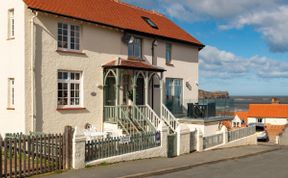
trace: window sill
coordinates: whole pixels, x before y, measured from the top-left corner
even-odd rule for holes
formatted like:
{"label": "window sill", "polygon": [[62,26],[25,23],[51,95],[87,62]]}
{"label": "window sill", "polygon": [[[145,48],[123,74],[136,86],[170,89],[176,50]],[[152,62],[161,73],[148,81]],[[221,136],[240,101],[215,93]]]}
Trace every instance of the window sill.
{"label": "window sill", "polygon": [[14,40],[16,38],[14,37],[10,37],[6,39],[9,41],[10,40]]}
{"label": "window sill", "polygon": [[77,111],[86,110],[86,108],[78,107],[74,107],[76,108],[57,108],[57,111]]}
{"label": "window sill", "polygon": [[174,67],[174,64],[168,63],[166,63],[167,66]]}
{"label": "window sill", "polygon": [[16,109],[12,107],[8,107],[7,110],[14,110]]}
{"label": "window sill", "polygon": [[86,53],[84,53],[81,51],[66,50],[61,49],[57,49],[56,52],[60,53],[73,54],[82,55],[86,55]]}

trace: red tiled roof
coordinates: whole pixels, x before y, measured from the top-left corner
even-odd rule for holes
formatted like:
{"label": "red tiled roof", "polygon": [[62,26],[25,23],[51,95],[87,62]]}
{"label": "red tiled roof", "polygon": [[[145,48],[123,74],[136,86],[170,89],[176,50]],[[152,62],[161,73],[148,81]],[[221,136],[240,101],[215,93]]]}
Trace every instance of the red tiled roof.
{"label": "red tiled roof", "polygon": [[128,60],[119,58],[119,59],[114,60],[102,66],[104,68],[119,68],[134,69],[138,69],[152,71],[157,71],[161,72],[165,71],[165,69],[155,66],[152,65],[143,61],[137,60]]}
{"label": "red tiled roof", "polygon": [[[199,46],[200,49],[204,47],[202,43],[179,27],[174,23],[163,15],[156,13],[152,11],[145,10],[122,2],[116,2],[113,0],[23,0],[27,5],[30,9],[42,11],[65,16],[109,26],[119,28],[125,30],[129,30],[142,33],[159,36],[193,44]],[[159,29],[152,28],[144,21],[142,17],[148,17],[157,25]]]}
{"label": "red tiled roof", "polygon": [[251,117],[260,117],[265,118],[263,117],[276,118],[288,118],[288,104],[251,104],[249,105],[249,109],[248,116]]}
{"label": "red tiled roof", "polygon": [[235,112],[235,117],[236,115],[242,120],[247,121],[248,117],[248,112],[242,111],[238,111],[240,112]]}

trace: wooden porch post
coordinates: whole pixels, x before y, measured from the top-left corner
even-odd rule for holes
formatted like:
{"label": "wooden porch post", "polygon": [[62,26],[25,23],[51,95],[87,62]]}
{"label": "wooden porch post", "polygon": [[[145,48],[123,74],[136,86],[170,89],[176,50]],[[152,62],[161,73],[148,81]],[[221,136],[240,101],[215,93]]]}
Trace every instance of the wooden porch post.
{"label": "wooden porch post", "polygon": [[116,79],[115,86],[116,84],[115,88],[116,86],[115,90],[116,94],[115,98],[116,96],[115,101],[115,108],[116,106],[115,111],[115,118],[116,116],[115,120],[120,118],[118,118],[119,114],[119,109],[118,111],[119,107],[118,108],[119,104],[119,95],[120,79],[120,70],[118,67],[116,70]]}
{"label": "wooden porch post", "polygon": [[115,85],[116,89],[115,90],[116,94],[115,105],[118,106],[119,104],[119,94],[120,80],[120,71],[118,70],[121,70],[117,68],[116,71],[116,87]]}
{"label": "wooden porch post", "polygon": [[133,105],[136,105],[136,93],[137,81],[137,77],[136,72],[133,72],[133,85],[132,83],[133,91]]}
{"label": "wooden porch post", "polygon": [[149,73],[147,70],[145,73],[145,100],[144,104],[147,105],[148,105],[148,100],[149,86]]}
{"label": "wooden porch post", "polygon": [[160,118],[162,118],[162,112],[163,98],[163,88],[164,90],[163,83],[163,74],[161,71],[160,78]]}

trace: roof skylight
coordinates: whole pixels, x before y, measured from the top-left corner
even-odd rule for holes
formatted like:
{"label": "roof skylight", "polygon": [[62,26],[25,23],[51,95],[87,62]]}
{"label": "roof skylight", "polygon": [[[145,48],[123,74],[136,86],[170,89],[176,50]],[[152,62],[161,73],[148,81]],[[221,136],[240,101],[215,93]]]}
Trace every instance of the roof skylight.
{"label": "roof skylight", "polygon": [[158,27],[150,18],[146,17],[142,17],[145,22],[150,26],[153,28],[158,29]]}

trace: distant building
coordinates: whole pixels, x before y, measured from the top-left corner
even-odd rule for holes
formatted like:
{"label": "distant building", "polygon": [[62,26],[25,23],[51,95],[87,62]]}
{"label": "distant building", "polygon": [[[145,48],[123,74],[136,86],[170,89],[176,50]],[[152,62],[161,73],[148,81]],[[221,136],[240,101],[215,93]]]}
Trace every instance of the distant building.
{"label": "distant building", "polygon": [[270,139],[274,139],[275,137],[276,136],[283,132],[283,131],[286,127],[288,124],[288,104],[280,104],[279,100],[277,98],[273,98],[272,100],[272,104],[250,104],[249,106],[249,110],[246,112],[237,112],[235,113],[235,117],[232,121],[232,126],[237,126],[238,123],[240,118],[242,127],[251,124],[255,124],[260,123],[265,125],[269,135]]}

